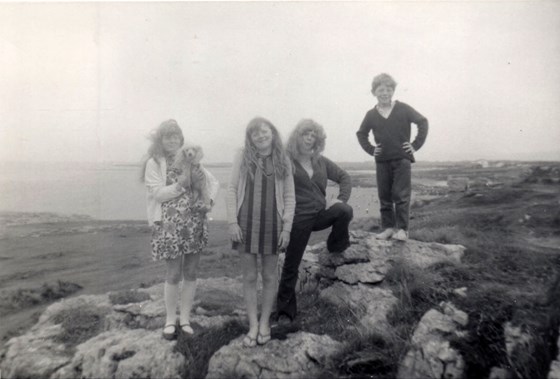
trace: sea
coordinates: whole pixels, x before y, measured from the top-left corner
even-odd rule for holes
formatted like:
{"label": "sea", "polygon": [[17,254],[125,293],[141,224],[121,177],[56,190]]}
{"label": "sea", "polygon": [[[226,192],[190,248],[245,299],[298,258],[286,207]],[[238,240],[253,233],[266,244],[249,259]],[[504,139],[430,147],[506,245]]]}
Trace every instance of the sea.
{"label": "sea", "polygon": [[[145,187],[141,180],[141,166],[134,164],[104,163],[12,163],[0,162],[0,212],[46,212],[69,216],[73,215],[88,216],[100,220],[146,220],[146,208]],[[220,181],[220,190],[214,207],[209,217],[215,220],[226,220],[226,208],[225,195],[231,169],[229,165],[209,165],[205,167]],[[375,188],[354,188],[350,202],[354,208],[355,216],[362,217],[377,211]],[[328,187],[327,197],[337,197],[337,188]],[[364,169],[361,173],[376,174]]]}

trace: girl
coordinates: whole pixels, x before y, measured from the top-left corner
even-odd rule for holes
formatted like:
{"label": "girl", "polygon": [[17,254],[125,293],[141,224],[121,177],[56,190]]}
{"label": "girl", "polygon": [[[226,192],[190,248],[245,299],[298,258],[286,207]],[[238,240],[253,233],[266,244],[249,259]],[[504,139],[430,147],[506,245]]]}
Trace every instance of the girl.
{"label": "girl", "polygon": [[[178,169],[173,167],[175,155],[185,142],[181,129],[175,120],[168,120],[163,122],[151,136],[152,143],[148,151],[148,157],[144,166],[144,180],[147,190],[147,205],[148,221],[152,229],[151,247],[153,260],[164,260],[166,264],[166,279],[164,289],[164,295],[166,310],[166,320],[162,336],[167,339],[173,339],[177,336],[176,323],[176,311],[178,298],[180,297],[180,319],[179,324],[183,332],[190,334],[194,332],[190,325],[190,315],[196,287],[196,274],[201,253],[208,241],[208,224],[205,205],[200,201],[194,202],[192,189],[183,187],[191,181]],[[212,205],[218,190],[219,183],[208,171],[201,167],[192,174],[199,180],[206,180]],[[178,285],[182,278],[183,284],[180,293]]]}
{"label": "girl", "polygon": [[[257,343],[263,345],[270,340],[270,326],[269,321],[276,290],[278,252],[284,250],[288,245],[295,205],[294,186],[290,161],[285,152],[278,132],[271,122],[263,118],[258,117],[250,121],[246,129],[244,149],[239,152],[235,158],[227,194],[227,205],[229,233],[234,248],[240,253],[243,270],[243,290],[249,322],[249,331],[243,341],[245,347],[254,347]],[[262,256],[262,265],[263,295],[260,322],[257,316],[257,256]]]}

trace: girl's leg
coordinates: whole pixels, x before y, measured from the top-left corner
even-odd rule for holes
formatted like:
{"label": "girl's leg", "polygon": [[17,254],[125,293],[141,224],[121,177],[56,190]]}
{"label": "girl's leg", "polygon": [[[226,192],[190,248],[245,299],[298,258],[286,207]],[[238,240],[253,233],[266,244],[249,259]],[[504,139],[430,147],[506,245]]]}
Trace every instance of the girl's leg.
{"label": "girl's leg", "polygon": [[[197,271],[200,259],[200,253],[198,254],[189,254],[183,255],[182,268],[183,285],[182,285],[180,309],[180,324],[181,326],[190,324],[190,315],[194,299],[196,288]],[[182,328],[188,333],[192,333],[192,329],[189,327]]]}
{"label": "girl's leg", "polygon": [[241,260],[243,271],[243,290],[249,322],[249,330],[248,337],[255,341],[258,333],[257,301],[257,278],[258,274],[257,267],[257,255],[246,253],[241,253]]}
{"label": "girl's leg", "polygon": [[270,326],[269,321],[273,305],[277,290],[277,267],[278,255],[262,255],[262,265],[263,293],[261,315],[259,325],[259,334],[266,337],[270,335]]}
{"label": "girl's leg", "polygon": [[[164,287],[164,297],[166,309],[166,320],[165,325],[171,324],[175,325],[176,321],[176,314],[178,294],[178,284],[181,278],[181,258],[179,258],[166,260],[166,279]],[[165,334],[174,332],[170,326],[164,330]]]}

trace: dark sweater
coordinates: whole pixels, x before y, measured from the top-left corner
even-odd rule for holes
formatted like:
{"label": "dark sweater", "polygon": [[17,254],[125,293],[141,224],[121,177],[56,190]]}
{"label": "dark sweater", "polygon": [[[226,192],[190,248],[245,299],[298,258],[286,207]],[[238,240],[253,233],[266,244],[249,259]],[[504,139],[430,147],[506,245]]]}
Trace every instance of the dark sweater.
{"label": "dark sweater", "polygon": [[337,198],[345,203],[349,200],[352,188],[350,175],[330,160],[320,155],[317,160],[312,163],[313,169],[313,174],[311,178],[297,160],[293,160],[295,169],[294,176],[294,180],[296,200],[295,217],[313,216],[317,214],[326,207],[326,188],[329,179],[339,184],[339,194]]}
{"label": "dark sweater", "polygon": [[379,114],[376,107],[367,112],[363,121],[357,133],[358,140],[364,151],[373,156],[376,147],[369,142],[369,132],[372,131],[376,145],[381,145],[382,151],[381,155],[375,157],[376,162],[381,162],[398,159],[408,159],[414,162],[414,156],[404,151],[402,147],[403,143],[410,142],[411,134],[411,123],[416,124],[418,129],[417,135],[412,145],[417,152],[424,144],[428,131],[428,122],[426,118],[410,106],[396,100],[394,106],[387,120]]}

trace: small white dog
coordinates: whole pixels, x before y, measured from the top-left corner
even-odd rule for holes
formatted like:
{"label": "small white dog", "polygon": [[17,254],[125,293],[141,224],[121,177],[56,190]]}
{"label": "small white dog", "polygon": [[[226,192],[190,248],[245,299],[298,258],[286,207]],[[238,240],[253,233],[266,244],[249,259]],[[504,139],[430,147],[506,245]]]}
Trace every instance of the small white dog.
{"label": "small white dog", "polygon": [[173,166],[181,171],[187,178],[186,183],[184,183],[185,188],[190,188],[195,196],[194,199],[196,201],[200,199],[203,203],[202,211],[209,211],[211,208],[211,203],[207,186],[207,182],[205,174],[201,181],[197,176],[193,175],[195,168],[200,168],[200,162],[203,157],[203,151],[201,147],[197,145],[184,145],[179,151],[174,162]]}

